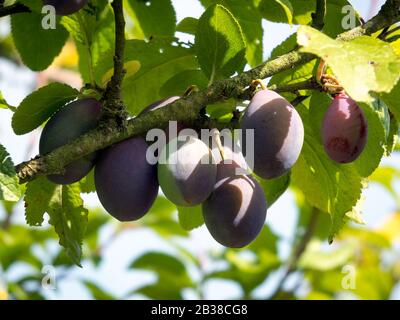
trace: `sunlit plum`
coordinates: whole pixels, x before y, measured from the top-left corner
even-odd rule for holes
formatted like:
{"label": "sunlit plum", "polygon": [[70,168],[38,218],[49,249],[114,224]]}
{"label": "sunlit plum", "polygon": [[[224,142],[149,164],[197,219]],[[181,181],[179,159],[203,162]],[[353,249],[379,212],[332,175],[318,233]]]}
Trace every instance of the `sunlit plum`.
{"label": "sunlit plum", "polygon": [[257,181],[250,175],[236,174],[236,170],[239,165],[235,163],[227,164],[222,162],[218,165],[217,182],[209,198],[203,203],[202,208],[205,223],[213,238],[221,244],[227,247],[238,248],[246,246],[255,239],[262,229],[265,222],[267,211],[267,204],[263,190]]}
{"label": "sunlit plum", "polygon": [[176,205],[185,206],[194,206],[199,204],[206,200],[210,194],[216,181],[217,167],[211,151],[205,143],[195,137],[189,136],[180,136],[171,140],[161,152],[158,167],[158,177],[161,188],[167,198]]}

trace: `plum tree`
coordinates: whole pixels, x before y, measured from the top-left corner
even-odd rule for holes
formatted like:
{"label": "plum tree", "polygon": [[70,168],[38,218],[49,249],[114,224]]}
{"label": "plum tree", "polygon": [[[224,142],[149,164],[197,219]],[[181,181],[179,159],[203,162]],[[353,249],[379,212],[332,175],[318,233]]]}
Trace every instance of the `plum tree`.
{"label": "plum tree", "polygon": [[297,160],[301,151],[304,139],[304,129],[302,121],[299,115],[292,105],[285,99],[278,94],[270,90],[265,89],[257,92],[252,99],[243,117],[241,124],[242,130],[254,129],[254,150],[246,143],[247,139],[244,136],[242,140],[243,145],[242,149],[247,158],[249,152],[253,152],[254,158],[254,172],[262,178],[269,179],[279,177],[291,168]]}
{"label": "plum tree", "polygon": [[263,190],[257,181],[249,175],[236,175],[236,170],[239,165],[235,163],[226,164],[228,163],[221,162],[218,166],[217,179],[214,189],[209,198],[203,203],[202,208],[205,223],[213,238],[221,244],[227,247],[237,248],[244,247],[256,238],[263,226],[266,218],[267,208],[267,204]]}
{"label": "plum tree", "polygon": [[211,151],[205,143],[198,139],[192,136],[180,136],[171,140],[162,150],[160,156],[160,161],[158,165],[158,177],[161,188],[167,198],[176,205],[185,206],[192,206],[197,205],[205,201],[210,194],[216,181],[217,167]]}
{"label": "plum tree", "polygon": [[[96,100],[92,98],[85,98],[73,102],[65,106],[54,115],[46,124],[41,134],[39,145],[39,151],[41,155],[47,154],[55,149],[73,141],[81,135],[95,128],[99,122],[101,114],[101,104]],[[81,180],[91,170],[94,164],[95,154],[94,153],[73,162],[66,167],[64,174],[49,175],[48,179],[53,182],[59,184],[69,184]]]}
{"label": "plum tree", "polygon": [[329,157],[333,160],[340,163],[348,163],[354,161],[362,153],[367,141],[368,125],[363,110],[359,107],[355,101],[345,94],[341,93],[335,97],[324,116],[322,127],[322,137],[325,150]]}
{"label": "plum tree", "polygon": [[88,0],[43,0],[44,5],[50,5],[54,7],[57,15],[69,15],[74,13],[78,11],[86,5],[87,1]]}
{"label": "plum tree", "polygon": [[157,167],[148,163],[146,159],[146,151],[148,146],[145,140],[141,137],[135,137],[123,141],[114,145],[103,151],[95,167],[95,185],[99,200],[103,206],[112,216],[121,221],[131,221],[139,219],[147,213],[151,207],[157,196],[159,186],[157,180]]}

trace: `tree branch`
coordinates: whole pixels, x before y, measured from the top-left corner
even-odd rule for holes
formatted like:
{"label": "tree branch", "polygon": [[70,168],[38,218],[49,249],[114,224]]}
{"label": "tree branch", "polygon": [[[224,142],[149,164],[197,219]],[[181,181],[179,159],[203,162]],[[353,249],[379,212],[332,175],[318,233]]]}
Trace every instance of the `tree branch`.
{"label": "tree branch", "polygon": [[326,0],[317,0],[316,5],[316,9],[315,13],[312,14],[312,22],[311,26],[316,29],[321,30],[323,29],[325,23],[326,9]]}
{"label": "tree branch", "polygon": [[[169,119],[189,123],[196,120],[200,111],[204,106],[231,98],[241,98],[253,79],[263,79],[315,59],[315,55],[300,52],[296,50],[269,61],[257,67],[232,78],[214,82],[211,86],[204,90],[192,94],[188,97],[184,97],[167,106],[128,121],[123,128],[116,125],[102,126],[80,137],[71,143],[61,147],[48,154],[20,164],[16,168],[21,183],[31,180],[40,175],[63,173],[63,168],[68,164],[86,155],[135,135],[142,134],[153,128],[167,127]],[[400,0],[387,0],[379,14],[363,25],[337,36],[341,41],[348,41],[363,35],[369,35],[394,23],[400,18]],[[120,85],[122,79],[114,80]],[[116,5],[121,0],[114,0]]]}
{"label": "tree branch", "polygon": [[105,111],[105,116],[110,119],[117,117],[120,119],[125,119],[126,117],[125,107],[121,98],[121,89],[123,80],[125,75],[124,64],[125,40],[125,22],[123,10],[123,0],[114,0],[112,4],[115,20],[115,43],[114,66],[114,72],[112,77],[108,84],[103,97],[103,107]]}
{"label": "tree branch", "polygon": [[26,12],[30,12],[30,9],[26,6],[24,4],[20,3],[17,2],[17,3],[7,6],[0,6],[0,18],[3,17],[14,14]]}

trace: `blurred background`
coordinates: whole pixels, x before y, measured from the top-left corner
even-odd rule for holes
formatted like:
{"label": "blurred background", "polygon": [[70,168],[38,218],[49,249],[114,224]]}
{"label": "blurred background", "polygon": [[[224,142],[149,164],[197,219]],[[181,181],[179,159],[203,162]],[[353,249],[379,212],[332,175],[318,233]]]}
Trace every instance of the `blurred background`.
{"label": "blurred background", "polygon": [[[0,208],[0,299],[106,299],[110,298],[129,299],[153,298],[158,299],[273,299],[400,299],[400,197],[400,154],[396,150],[390,158],[383,159],[381,166],[373,175],[370,183],[364,192],[363,215],[364,225],[348,224],[332,245],[328,245],[327,236],[330,223],[330,216],[313,211],[296,190],[290,189],[269,209],[266,224],[261,236],[244,250],[225,249],[213,240],[204,226],[187,233],[180,227],[174,207],[161,194],[150,213],[139,222],[120,224],[103,211],[94,193],[84,195],[85,204],[90,209],[88,230],[84,246],[84,258],[81,269],[74,265],[60,248],[53,230],[48,227],[32,228],[25,225],[23,203],[11,204],[2,202]],[[9,36],[9,18],[1,18],[0,23],[0,90],[11,105],[18,105],[27,94],[50,81],[62,81],[79,88],[82,83],[75,70],[78,58],[72,42],[65,47],[60,57],[44,72],[34,73],[20,65],[11,53],[12,45]],[[16,136],[11,129],[11,111],[0,108],[0,141],[7,149],[16,164],[38,154],[39,130],[23,136]],[[264,58],[268,58],[273,48],[295,31],[296,27],[264,21]],[[197,0],[173,0],[177,15],[177,22],[189,16],[198,18],[204,10]],[[376,14],[384,1],[349,0],[366,20]],[[182,41],[193,40],[188,35],[176,33]]]}

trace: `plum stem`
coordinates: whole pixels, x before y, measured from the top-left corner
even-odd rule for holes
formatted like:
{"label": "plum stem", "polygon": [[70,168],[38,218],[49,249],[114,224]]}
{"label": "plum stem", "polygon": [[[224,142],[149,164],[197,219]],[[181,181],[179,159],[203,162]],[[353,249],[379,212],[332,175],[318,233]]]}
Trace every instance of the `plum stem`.
{"label": "plum stem", "polygon": [[260,86],[262,90],[266,90],[267,88],[268,87],[264,84],[263,80],[259,79],[256,79],[251,82],[251,87],[253,90],[253,91],[258,87],[256,86]]}
{"label": "plum stem", "polygon": [[219,151],[221,156],[222,160],[225,160],[225,157],[223,145],[222,146],[220,131],[217,129],[212,129],[212,136],[217,145]]}

